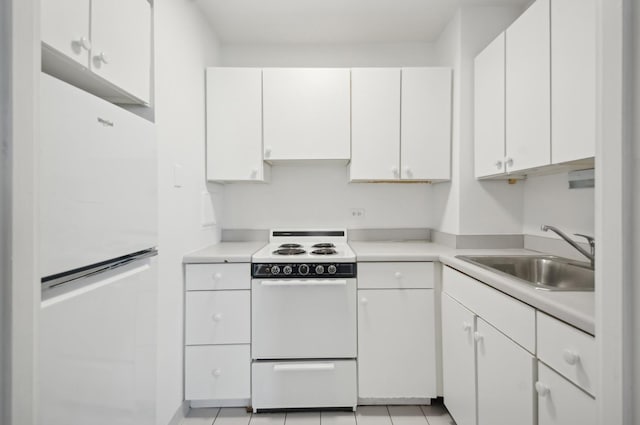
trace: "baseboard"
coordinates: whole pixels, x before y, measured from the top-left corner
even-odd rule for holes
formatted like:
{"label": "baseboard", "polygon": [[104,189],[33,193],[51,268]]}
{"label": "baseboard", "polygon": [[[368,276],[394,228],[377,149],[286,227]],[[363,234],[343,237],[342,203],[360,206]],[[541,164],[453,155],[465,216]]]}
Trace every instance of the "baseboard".
{"label": "baseboard", "polygon": [[188,413],[189,409],[189,405],[187,401],[183,401],[179,407],[177,409],[171,420],[169,421],[168,425],[180,425],[186,417]]}
{"label": "baseboard", "polygon": [[242,399],[228,400],[194,400],[189,402],[191,408],[195,408],[230,407],[240,407],[244,408],[252,406],[251,405],[250,399]]}

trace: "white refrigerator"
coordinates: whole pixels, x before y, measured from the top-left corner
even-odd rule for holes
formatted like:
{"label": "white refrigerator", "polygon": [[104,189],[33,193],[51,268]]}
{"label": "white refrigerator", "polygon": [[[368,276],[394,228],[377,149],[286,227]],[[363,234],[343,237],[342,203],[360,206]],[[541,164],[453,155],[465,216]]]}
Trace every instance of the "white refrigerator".
{"label": "white refrigerator", "polygon": [[157,259],[157,166],[154,124],[123,109],[45,74],[41,74],[41,144],[38,173],[40,194],[39,209],[40,250],[38,261],[42,278],[42,297],[39,334],[39,371],[40,423],[44,425],[104,424],[115,425],[150,425],[155,422]]}

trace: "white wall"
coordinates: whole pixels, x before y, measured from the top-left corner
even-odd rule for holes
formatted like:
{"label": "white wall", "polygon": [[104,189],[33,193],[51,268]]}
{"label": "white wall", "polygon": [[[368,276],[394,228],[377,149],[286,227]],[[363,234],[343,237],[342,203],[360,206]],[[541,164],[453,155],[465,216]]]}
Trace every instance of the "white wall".
{"label": "white wall", "polygon": [[[154,7],[155,18],[156,98],[155,112],[159,151],[159,248],[158,327],[157,424],[167,424],[182,403],[183,357],[183,295],[182,256],[186,253],[218,241],[220,232],[217,227],[202,228],[201,223],[201,194],[207,189],[204,172],[205,150],[205,111],[204,68],[218,64],[218,41],[194,2],[188,0],[155,1]],[[181,187],[174,187],[174,164],[182,165]],[[216,208],[220,200],[216,198]]]}
{"label": "white wall", "polygon": [[[332,164],[301,164],[297,165],[277,165],[272,167],[272,181],[267,184],[228,184],[225,189],[225,200],[223,208],[223,228],[321,227],[374,228],[402,228],[431,227],[430,207],[432,186],[425,184],[390,184],[348,183],[348,171],[346,165]],[[365,208],[365,216],[360,218],[352,218],[350,208]]]}
{"label": "white wall", "polygon": [[554,225],[569,234],[580,233],[594,236],[595,193],[593,188],[573,189],[568,189],[568,173],[563,173],[548,176],[530,177],[523,183],[524,189],[524,200],[523,233],[551,237],[557,237],[549,232],[542,232],[539,227],[543,224]]}
{"label": "white wall", "polygon": [[[309,226],[319,227],[332,226],[355,228],[400,228],[431,227],[431,186],[424,184],[392,184],[348,183],[348,170],[345,165],[323,164],[282,165],[273,165],[271,182],[267,184],[238,183],[225,185],[222,224],[224,228],[266,228],[288,226],[304,227]],[[285,67],[346,67],[369,66],[424,66],[435,64],[434,46],[429,43],[401,43],[397,44],[323,45],[306,45],[224,46],[222,50],[222,63],[226,66]],[[364,218],[353,219],[349,208],[365,208]]]}
{"label": "white wall", "polygon": [[221,53],[221,62],[223,66],[281,67],[341,67],[394,66],[421,66],[432,65],[434,59],[433,44],[420,42],[410,43],[349,44],[330,45],[322,44],[250,45],[223,45]]}
{"label": "white wall", "polygon": [[480,182],[474,179],[473,112],[473,86],[474,82],[473,61],[477,54],[521,13],[521,8],[509,7],[462,7],[442,34],[436,45],[436,49],[440,64],[454,67],[452,158],[452,182],[435,187],[434,217],[435,229],[446,232],[460,234],[499,234],[520,233],[522,221],[522,185],[508,185],[504,182]]}

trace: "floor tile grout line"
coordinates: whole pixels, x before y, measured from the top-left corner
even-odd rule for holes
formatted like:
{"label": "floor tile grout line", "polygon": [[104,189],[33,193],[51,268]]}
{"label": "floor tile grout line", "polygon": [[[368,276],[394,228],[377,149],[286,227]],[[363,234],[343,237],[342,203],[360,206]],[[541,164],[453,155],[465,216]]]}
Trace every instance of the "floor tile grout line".
{"label": "floor tile grout line", "polygon": [[423,405],[419,405],[420,410],[422,413],[427,423],[427,425],[431,425],[429,420],[426,414],[424,408],[423,410]]}
{"label": "floor tile grout line", "polygon": [[223,408],[218,408],[218,409],[214,418],[213,417],[213,422],[212,420],[211,425],[215,425],[214,424],[216,421],[222,409]]}

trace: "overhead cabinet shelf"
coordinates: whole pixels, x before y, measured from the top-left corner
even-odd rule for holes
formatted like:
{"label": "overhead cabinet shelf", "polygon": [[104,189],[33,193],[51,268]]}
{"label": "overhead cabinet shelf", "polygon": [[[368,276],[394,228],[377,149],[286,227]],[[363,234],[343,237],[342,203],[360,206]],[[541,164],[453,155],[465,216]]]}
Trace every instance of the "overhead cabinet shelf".
{"label": "overhead cabinet shelf", "polygon": [[268,181],[270,165],[285,161],[328,161],[350,163],[350,181],[441,181],[450,179],[451,99],[451,68],[370,68],[348,69],[324,68],[208,68],[207,73],[207,178],[212,181]]}
{"label": "overhead cabinet shelf", "polygon": [[552,173],[563,170],[592,167],[595,153],[596,82],[595,77],[595,0],[537,0],[503,33],[475,58],[475,174],[477,178],[511,177],[515,175]]}

